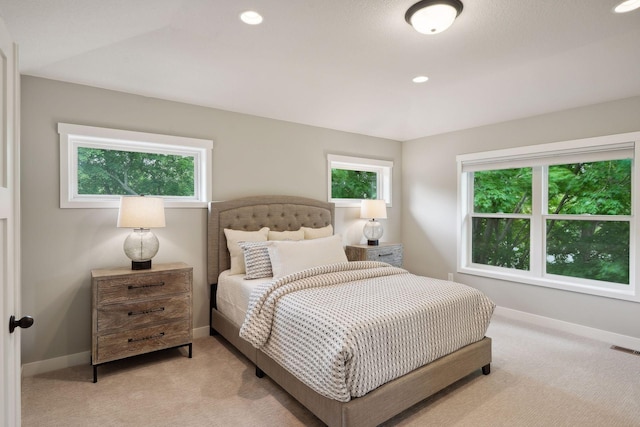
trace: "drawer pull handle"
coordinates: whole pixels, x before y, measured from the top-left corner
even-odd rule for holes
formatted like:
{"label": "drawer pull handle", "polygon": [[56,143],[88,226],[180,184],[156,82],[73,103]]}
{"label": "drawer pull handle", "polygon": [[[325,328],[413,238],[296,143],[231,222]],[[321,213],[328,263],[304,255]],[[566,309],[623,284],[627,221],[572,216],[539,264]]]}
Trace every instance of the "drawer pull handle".
{"label": "drawer pull handle", "polygon": [[136,311],[132,311],[128,312],[128,315],[131,316],[148,314],[156,312],[161,312],[165,310],[165,307],[158,307],[160,308],[155,308],[146,310]]}
{"label": "drawer pull handle", "polygon": [[157,283],[148,284],[138,285],[128,285],[128,288],[129,290],[134,289],[140,289],[144,288],[157,287],[163,286],[166,284],[163,282],[159,282]]}
{"label": "drawer pull handle", "polygon": [[128,341],[130,343],[136,342],[143,341],[160,338],[164,336],[165,334],[166,333],[162,332],[161,333],[154,335],[138,338],[129,338]]}
{"label": "drawer pull handle", "polygon": [[378,254],[379,258],[380,257],[392,256],[394,254],[392,253],[381,253],[383,254]]}

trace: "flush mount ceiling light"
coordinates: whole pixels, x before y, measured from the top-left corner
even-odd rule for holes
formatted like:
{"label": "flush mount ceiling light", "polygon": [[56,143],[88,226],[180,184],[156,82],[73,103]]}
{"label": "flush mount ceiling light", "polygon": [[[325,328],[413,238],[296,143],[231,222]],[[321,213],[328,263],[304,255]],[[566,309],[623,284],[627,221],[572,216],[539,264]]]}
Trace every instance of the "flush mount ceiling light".
{"label": "flush mount ceiling light", "polygon": [[242,13],[241,12],[240,19],[245,23],[251,25],[257,25],[263,22],[263,17],[258,13],[254,11],[250,10],[249,10]]}
{"label": "flush mount ceiling light", "polygon": [[428,81],[430,79],[426,76],[417,76],[412,79],[412,81],[415,83],[423,83]]}
{"label": "flush mount ceiling light", "polygon": [[619,13],[624,13],[632,11],[636,9],[640,8],[640,0],[626,0],[617,5],[614,9],[614,12]]}
{"label": "flush mount ceiling light", "polygon": [[409,8],[405,15],[405,20],[419,32],[425,34],[436,34],[445,30],[451,26],[456,18],[461,12],[463,8],[463,3],[459,0],[424,0],[415,4]]}

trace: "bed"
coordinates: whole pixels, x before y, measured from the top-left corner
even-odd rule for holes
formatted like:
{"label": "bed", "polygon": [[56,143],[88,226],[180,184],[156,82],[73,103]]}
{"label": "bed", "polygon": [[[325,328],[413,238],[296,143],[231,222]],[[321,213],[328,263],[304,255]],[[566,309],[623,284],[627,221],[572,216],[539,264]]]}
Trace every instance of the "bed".
{"label": "bed", "polygon": [[[274,359],[273,352],[257,348],[248,341],[240,337],[242,322],[245,312],[242,306],[253,291],[251,287],[261,283],[263,287],[273,286],[274,279],[265,278],[254,281],[241,280],[235,297],[226,295],[223,289],[218,289],[218,281],[227,281],[231,265],[231,256],[228,249],[225,229],[254,232],[265,228],[278,233],[305,230],[333,229],[334,224],[334,204],[296,196],[256,196],[227,201],[210,203],[208,222],[208,280],[211,285],[210,316],[210,330],[212,335],[219,334],[235,347],[255,365],[257,376],[267,375],[320,419],[329,426],[361,426],[378,425],[433,394],[476,371],[481,370],[485,375],[490,373],[491,353],[491,339],[484,336],[409,372],[376,387],[362,396],[343,401],[331,398],[308,385]],[[367,265],[355,265],[351,263],[345,268],[360,269],[374,268],[394,276],[396,267],[366,264],[374,262],[359,262]],[[327,274],[335,273],[324,268],[316,268]],[[225,307],[220,307],[224,300]]]}

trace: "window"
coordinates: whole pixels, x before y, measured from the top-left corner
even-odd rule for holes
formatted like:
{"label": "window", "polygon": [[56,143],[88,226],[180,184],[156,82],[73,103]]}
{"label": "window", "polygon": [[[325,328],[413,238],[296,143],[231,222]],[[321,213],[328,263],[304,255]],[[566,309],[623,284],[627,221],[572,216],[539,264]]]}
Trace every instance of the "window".
{"label": "window", "polygon": [[165,197],[166,207],[204,207],[211,198],[211,153],[213,141],[111,129],[59,123],[61,166],[61,208],[74,208],[118,207],[120,196],[139,194]]}
{"label": "window", "polygon": [[328,197],[329,201],[335,202],[337,206],[347,207],[352,206],[359,206],[362,199],[382,199],[386,201],[387,205],[391,207],[391,178],[393,162],[389,161],[334,155],[329,154],[328,159]]}
{"label": "window", "polygon": [[634,213],[638,197],[638,174],[634,166],[640,133],[627,134],[458,156],[460,200],[459,205],[460,236],[458,242],[458,271],[466,273],[622,299],[640,300],[635,283],[636,272],[637,222]]}

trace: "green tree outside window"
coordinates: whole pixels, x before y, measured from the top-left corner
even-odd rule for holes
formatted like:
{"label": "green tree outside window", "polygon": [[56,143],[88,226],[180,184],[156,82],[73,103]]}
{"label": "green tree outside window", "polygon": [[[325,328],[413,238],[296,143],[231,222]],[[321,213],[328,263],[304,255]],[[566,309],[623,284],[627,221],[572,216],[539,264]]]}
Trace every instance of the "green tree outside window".
{"label": "green tree outside window", "polygon": [[332,178],[331,182],[333,198],[348,199],[377,199],[377,173],[368,171],[363,171],[339,169],[331,169]]}
{"label": "green tree outside window", "polygon": [[[606,216],[631,216],[631,193],[632,165],[630,159],[617,160],[553,165],[547,168],[547,199],[545,228],[546,248],[545,260],[547,273],[572,277],[624,284],[629,284],[629,270],[630,222],[613,219],[607,220]],[[530,216],[532,212],[531,199],[531,168],[481,171],[474,173],[473,188],[474,213],[483,215],[472,217],[472,262],[482,264],[524,270],[529,270],[530,254]],[[510,214],[525,214],[521,218]]]}
{"label": "green tree outside window", "polygon": [[193,197],[195,193],[194,179],[195,167],[195,159],[191,156],[137,152],[83,147],[78,147],[78,194],[85,195],[135,195],[140,194],[162,196],[179,196]]}

